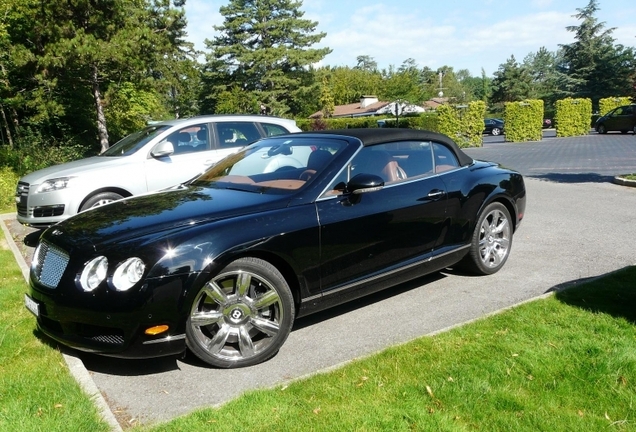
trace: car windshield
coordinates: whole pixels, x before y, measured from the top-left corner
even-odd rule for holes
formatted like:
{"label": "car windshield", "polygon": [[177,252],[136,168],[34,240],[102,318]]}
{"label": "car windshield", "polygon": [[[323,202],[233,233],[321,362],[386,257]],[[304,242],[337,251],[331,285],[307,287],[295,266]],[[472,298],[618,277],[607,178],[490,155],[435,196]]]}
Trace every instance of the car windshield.
{"label": "car windshield", "polygon": [[105,151],[100,154],[100,156],[125,156],[133,154],[141,148],[152,139],[171,127],[168,125],[152,125],[154,126],[149,126],[140,131],[132,133],[122,139]]}
{"label": "car windshield", "polygon": [[343,140],[305,137],[299,138],[266,138],[224,159],[193,181],[192,184],[216,188],[240,190],[258,193],[287,193],[299,189],[320,175],[338,153],[347,145]]}

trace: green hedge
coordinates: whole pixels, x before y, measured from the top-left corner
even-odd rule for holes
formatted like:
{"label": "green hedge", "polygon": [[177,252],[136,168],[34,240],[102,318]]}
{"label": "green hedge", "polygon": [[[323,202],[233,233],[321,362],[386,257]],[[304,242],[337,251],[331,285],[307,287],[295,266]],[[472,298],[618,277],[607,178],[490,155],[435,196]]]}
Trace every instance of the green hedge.
{"label": "green hedge", "polygon": [[581,136],[589,134],[590,126],[590,121],[592,114],[592,101],[588,98],[580,98],[576,99],[570,98],[556,101],[556,112],[555,116],[556,124],[557,137],[562,137]]}
{"label": "green hedge", "polygon": [[543,100],[526,100],[518,102],[506,102],[504,114],[505,134],[506,141],[511,142],[517,142],[538,141],[542,140],[543,132],[544,104]]}
{"label": "green hedge", "polygon": [[439,129],[438,131],[452,138],[461,147],[481,146],[483,142],[484,116],[486,109],[485,101],[474,101],[464,105],[441,105],[437,108]]}
{"label": "green hedge", "polygon": [[[356,117],[317,119],[296,119],[296,123],[301,130],[305,131],[360,128],[396,127],[396,117],[389,117],[373,116],[371,117]],[[404,116],[399,118],[399,127],[406,128],[431,130],[438,131],[438,116],[434,113],[428,113],[417,116]]]}
{"label": "green hedge", "polygon": [[621,106],[628,105],[632,103],[630,97],[612,97],[610,98],[604,98],[599,100],[599,113],[601,116],[606,114],[615,108]]}

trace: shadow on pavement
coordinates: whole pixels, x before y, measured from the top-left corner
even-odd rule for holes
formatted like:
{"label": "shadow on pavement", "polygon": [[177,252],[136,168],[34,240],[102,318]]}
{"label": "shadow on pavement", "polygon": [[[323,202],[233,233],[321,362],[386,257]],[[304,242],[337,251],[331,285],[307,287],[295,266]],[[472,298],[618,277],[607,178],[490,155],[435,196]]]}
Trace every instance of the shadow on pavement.
{"label": "shadow on pavement", "polygon": [[526,175],[528,177],[560,183],[612,183],[614,179],[614,176],[602,175],[595,173],[577,173],[573,174],[553,173],[546,173],[548,174]]}

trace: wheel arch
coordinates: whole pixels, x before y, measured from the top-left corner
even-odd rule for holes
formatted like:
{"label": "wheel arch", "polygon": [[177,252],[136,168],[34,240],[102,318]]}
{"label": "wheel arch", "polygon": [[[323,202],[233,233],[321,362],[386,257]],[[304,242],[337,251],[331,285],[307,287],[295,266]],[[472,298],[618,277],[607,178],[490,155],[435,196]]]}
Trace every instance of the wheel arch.
{"label": "wheel arch", "polygon": [[94,196],[100,193],[110,192],[118,194],[125,198],[134,195],[125,189],[117,187],[102,187],[104,188],[97,189],[91,192],[84,197],[77,207],[76,211],[79,212],[86,202]]}
{"label": "wheel arch", "polygon": [[[294,306],[297,312],[301,303],[301,284],[292,265],[282,257],[274,253],[260,250],[246,250],[240,253],[223,255],[220,261],[216,261],[201,272],[205,280],[208,280],[221,271],[231,263],[242,258],[258,258],[267,262],[276,268],[280,272],[287,283],[293,296]],[[197,288],[192,291],[199,291]]]}
{"label": "wheel arch", "polygon": [[490,204],[495,202],[504,205],[508,211],[511,217],[511,221],[513,225],[513,233],[516,231],[518,223],[517,218],[517,212],[515,207],[511,200],[507,197],[503,196],[497,196],[492,199],[488,201],[484,202],[484,204],[481,209],[479,215]]}

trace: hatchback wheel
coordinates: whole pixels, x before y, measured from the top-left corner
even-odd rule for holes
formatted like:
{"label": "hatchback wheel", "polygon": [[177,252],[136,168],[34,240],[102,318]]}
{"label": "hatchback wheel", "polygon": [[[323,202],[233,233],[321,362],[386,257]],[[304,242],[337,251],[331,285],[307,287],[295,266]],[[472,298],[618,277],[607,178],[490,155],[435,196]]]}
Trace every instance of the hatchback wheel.
{"label": "hatchback wheel", "polygon": [[509,255],[512,242],[512,226],[510,214],[505,206],[500,203],[490,203],[483,211],[474,230],[472,238],[469,252],[464,261],[466,267],[475,273],[485,275],[494,273],[501,269],[505,263]]}
{"label": "hatchback wheel", "polygon": [[607,133],[606,127],[602,124],[598,126],[597,131],[599,134],[603,134]]}
{"label": "hatchback wheel", "polygon": [[119,200],[123,198],[123,196],[116,193],[110,192],[102,192],[92,196],[81,206],[80,211],[84,211],[92,208],[97,207]]}
{"label": "hatchback wheel", "polygon": [[493,136],[497,136],[501,134],[501,129],[495,127],[495,128],[492,129],[491,133]]}
{"label": "hatchback wheel", "polygon": [[289,335],[294,319],[294,307],[293,296],[287,283],[279,271],[268,262],[255,258],[242,258],[231,263],[201,288],[192,305],[186,328],[186,342],[191,351],[202,360],[211,365],[223,368],[249,366],[265,361],[276,354]]}

